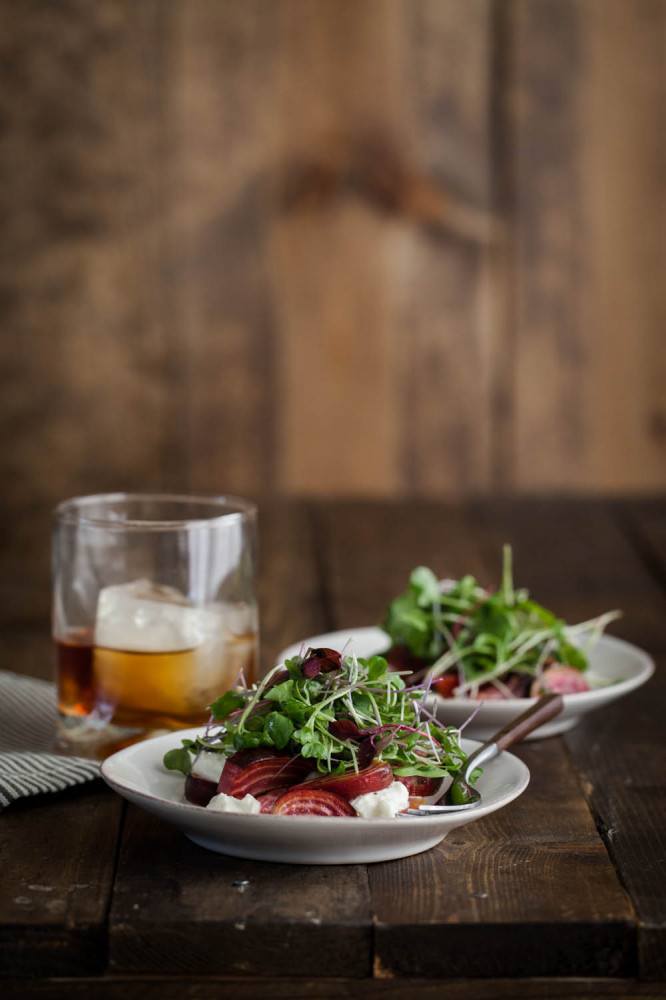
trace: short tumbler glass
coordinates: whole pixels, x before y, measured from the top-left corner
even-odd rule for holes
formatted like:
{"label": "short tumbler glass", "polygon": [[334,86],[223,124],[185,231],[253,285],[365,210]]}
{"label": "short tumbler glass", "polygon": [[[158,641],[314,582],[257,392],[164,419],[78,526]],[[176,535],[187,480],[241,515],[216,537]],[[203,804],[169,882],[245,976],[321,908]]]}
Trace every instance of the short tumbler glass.
{"label": "short tumbler glass", "polygon": [[258,619],[255,595],[256,509],[252,503],[237,498],[170,495],[109,494],[70,499],[56,507],[53,546],[53,637],[56,644],[60,749],[84,756],[103,757],[120,747],[155,734],[206,722],[210,702],[239,681],[250,683],[257,677]]}

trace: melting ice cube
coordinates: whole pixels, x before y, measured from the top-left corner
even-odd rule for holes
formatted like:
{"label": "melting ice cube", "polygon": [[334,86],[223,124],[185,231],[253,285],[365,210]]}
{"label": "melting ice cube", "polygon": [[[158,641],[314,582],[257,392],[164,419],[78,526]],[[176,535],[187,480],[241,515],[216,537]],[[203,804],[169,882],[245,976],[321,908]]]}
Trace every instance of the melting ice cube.
{"label": "melting ice cube", "polygon": [[179,590],[141,579],[130,583],[106,587],[99,592],[95,630],[95,645],[103,648],[141,652],[175,652],[199,647],[219,626],[219,617],[207,609],[193,607]]}

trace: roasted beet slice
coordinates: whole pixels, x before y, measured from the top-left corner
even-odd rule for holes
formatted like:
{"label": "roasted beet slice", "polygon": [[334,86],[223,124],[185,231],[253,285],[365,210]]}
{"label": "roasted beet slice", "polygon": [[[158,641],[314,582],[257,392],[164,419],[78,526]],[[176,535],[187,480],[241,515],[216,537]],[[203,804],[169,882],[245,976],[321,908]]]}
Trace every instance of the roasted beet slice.
{"label": "roasted beet slice", "polygon": [[363,738],[364,733],[352,719],[340,719],[330,722],[328,728],[330,733],[335,737],[342,740],[351,740],[358,741]]}
{"label": "roasted beet slice", "polygon": [[393,645],[389,650],[382,654],[387,661],[391,669],[397,671],[417,671],[426,667],[432,662],[414,655],[408,647],[404,645]]}
{"label": "roasted beet slice", "polygon": [[340,739],[348,739],[360,741],[369,736],[377,734],[383,730],[381,726],[360,729],[356,723],[350,719],[339,719],[331,722],[328,728],[330,733],[334,736]]}
{"label": "roasted beet slice", "polygon": [[[248,794],[255,796],[280,787],[288,787],[297,782],[301,782],[311,765],[301,757],[277,756],[256,761],[250,764],[234,777],[227,793],[237,798],[241,798]],[[221,784],[229,765],[227,765],[221,779]]]}
{"label": "roasted beet slice", "polygon": [[261,813],[271,813],[277,800],[287,792],[289,788],[281,787],[261,794],[257,796],[261,809]]}
{"label": "roasted beet slice", "polygon": [[338,651],[327,648],[308,649],[308,651],[302,666],[303,675],[307,678],[315,678],[318,674],[328,672],[339,669],[341,664],[341,655]]}
{"label": "roasted beet slice", "polygon": [[530,688],[532,683],[532,679],[531,675],[520,673],[511,673],[507,681],[507,685],[511,691],[513,696],[521,698],[529,696]]}
{"label": "roasted beet slice", "polygon": [[454,673],[445,673],[444,675],[434,680],[432,684],[432,690],[444,698],[452,698],[455,689],[459,683],[458,675]]}
{"label": "roasted beet slice", "polygon": [[364,771],[370,767],[377,754],[373,737],[368,737],[359,743],[357,754],[357,766]]}
{"label": "roasted beet slice", "polygon": [[231,790],[236,780],[249,765],[264,760],[279,757],[285,758],[279,751],[269,748],[241,749],[227,760],[216,791],[232,794]]}
{"label": "roasted beet slice", "polygon": [[186,799],[193,804],[206,807],[213,796],[217,793],[217,786],[215,782],[206,779],[198,778],[192,775],[186,777],[184,794]]}
{"label": "roasted beet slice", "polygon": [[508,689],[508,693],[505,693],[503,689],[499,689],[491,683],[485,684],[480,687],[477,698],[481,700],[499,700],[509,698],[520,698],[529,696],[531,679],[528,675],[516,673],[512,673],[502,678],[504,688]]}
{"label": "roasted beet slice", "polygon": [[363,769],[356,773],[352,771],[342,775],[329,775],[309,781],[302,787],[324,789],[350,800],[367,793],[378,791],[389,786],[394,780],[391,767],[384,763],[377,763]]}
{"label": "roasted beet slice", "polygon": [[298,786],[289,790],[277,800],[273,807],[273,813],[279,815],[306,815],[331,816],[356,816],[355,812],[351,805],[342,797],[330,791],[312,787],[308,784]]}
{"label": "roasted beet slice", "polygon": [[546,668],[540,678],[534,680],[530,692],[533,697],[537,697],[543,693],[552,692],[563,694],[581,693],[590,690],[589,685],[580,671],[574,667],[562,664],[556,664]]}
{"label": "roasted beet slice", "polygon": [[428,798],[436,793],[442,782],[442,778],[437,778],[414,775],[412,776],[399,776],[395,778],[407,787],[410,797]]}
{"label": "roasted beet slice", "polygon": [[[264,691],[270,690],[271,688],[288,680],[290,676],[288,669],[284,668],[275,673],[271,679],[265,684]],[[269,704],[274,705],[270,701]]]}

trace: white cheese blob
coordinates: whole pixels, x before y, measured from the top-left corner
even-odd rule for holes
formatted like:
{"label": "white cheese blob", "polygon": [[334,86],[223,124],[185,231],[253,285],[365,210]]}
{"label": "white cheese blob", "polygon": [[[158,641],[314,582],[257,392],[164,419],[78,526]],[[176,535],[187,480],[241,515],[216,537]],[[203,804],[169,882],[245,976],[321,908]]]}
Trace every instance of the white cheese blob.
{"label": "white cheese blob", "polygon": [[352,800],[351,804],[359,816],[367,819],[384,818],[392,818],[409,806],[409,793],[407,788],[402,782],[394,781],[391,785],[378,791],[364,794]]}
{"label": "white cheese blob", "polygon": [[219,793],[211,798],[206,808],[215,811],[226,813],[235,813],[251,815],[259,814],[261,809],[261,803],[253,796],[248,794],[242,799],[235,798],[224,793]]}
{"label": "white cheese blob", "polygon": [[194,777],[218,783],[226,762],[226,758],[224,754],[210,751],[201,751],[197,756],[192,766],[191,772]]}

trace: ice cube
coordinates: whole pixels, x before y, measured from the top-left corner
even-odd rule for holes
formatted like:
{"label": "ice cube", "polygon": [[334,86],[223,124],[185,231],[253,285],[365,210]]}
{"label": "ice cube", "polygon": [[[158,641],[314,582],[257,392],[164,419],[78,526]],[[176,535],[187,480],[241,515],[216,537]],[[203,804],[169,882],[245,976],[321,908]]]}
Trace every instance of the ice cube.
{"label": "ice cube", "polygon": [[173,588],[142,579],[125,584],[111,586],[101,589],[98,598],[95,631],[95,645],[104,648],[136,652],[174,652],[197,648],[219,627],[217,618],[209,609],[193,607],[184,595]]}

